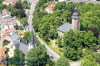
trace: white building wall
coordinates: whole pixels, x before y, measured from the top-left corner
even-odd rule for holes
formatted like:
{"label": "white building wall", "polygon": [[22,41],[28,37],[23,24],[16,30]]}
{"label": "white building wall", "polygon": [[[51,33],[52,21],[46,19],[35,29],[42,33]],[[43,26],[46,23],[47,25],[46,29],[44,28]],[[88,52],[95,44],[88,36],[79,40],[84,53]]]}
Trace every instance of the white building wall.
{"label": "white building wall", "polygon": [[54,12],[53,9],[48,9],[50,8],[46,7],[46,11],[49,13],[53,13]]}
{"label": "white building wall", "polygon": [[14,56],[14,52],[15,46],[9,48],[9,52],[8,53],[9,57],[13,57]]}
{"label": "white building wall", "polygon": [[33,48],[33,45],[31,44],[29,44],[28,48],[29,46],[29,50]]}
{"label": "white building wall", "polygon": [[58,30],[58,34],[60,37],[65,35],[64,34],[64,33],[59,31]]}
{"label": "white building wall", "polygon": [[57,0],[60,2],[67,1],[65,0]]}

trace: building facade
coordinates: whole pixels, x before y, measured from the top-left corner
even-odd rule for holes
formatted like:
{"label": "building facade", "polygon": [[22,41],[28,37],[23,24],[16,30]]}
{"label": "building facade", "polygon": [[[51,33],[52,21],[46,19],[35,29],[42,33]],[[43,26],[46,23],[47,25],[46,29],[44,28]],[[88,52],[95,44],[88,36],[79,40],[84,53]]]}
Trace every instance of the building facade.
{"label": "building facade", "polygon": [[80,30],[80,15],[78,11],[77,12],[77,7],[75,7],[75,9],[71,17],[72,21],[71,23],[73,24],[71,24],[67,22],[63,24],[63,25],[58,28],[57,27],[58,34],[59,36],[63,36],[65,32],[67,32],[71,29],[76,30]]}

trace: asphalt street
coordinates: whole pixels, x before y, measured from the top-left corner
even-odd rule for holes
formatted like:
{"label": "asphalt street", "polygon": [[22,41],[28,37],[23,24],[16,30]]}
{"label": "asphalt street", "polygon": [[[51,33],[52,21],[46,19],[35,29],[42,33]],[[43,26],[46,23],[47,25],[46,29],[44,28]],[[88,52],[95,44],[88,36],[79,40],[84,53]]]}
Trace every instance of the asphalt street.
{"label": "asphalt street", "polygon": [[[34,29],[32,25],[32,20],[34,17],[33,12],[34,14],[35,8],[35,7],[37,3],[39,0],[33,0],[31,4],[30,13],[28,20],[29,28],[28,26],[29,31],[33,31],[35,33]],[[47,51],[48,54],[51,60],[56,61],[58,60],[60,56],[49,47],[42,41],[38,35],[35,37],[37,37],[41,44],[42,44],[46,47]]]}

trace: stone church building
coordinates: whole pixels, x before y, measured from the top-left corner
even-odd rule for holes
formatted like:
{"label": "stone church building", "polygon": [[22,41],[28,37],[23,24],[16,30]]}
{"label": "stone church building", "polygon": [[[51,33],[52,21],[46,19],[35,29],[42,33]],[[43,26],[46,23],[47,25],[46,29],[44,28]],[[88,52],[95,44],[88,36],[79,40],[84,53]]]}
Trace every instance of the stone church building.
{"label": "stone church building", "polygon": [[77,10],[77,7],[75,7],[75,9],[71,17],[71,21],[73,21],[71,23],[73,24],[71,24],[67,22],[63,24],[63,25],[58,28],[57,27],[58,34],[59,36],[63,36],[65,32],[67,32],[71,29],[76,30],[80,30],[80,14]]}

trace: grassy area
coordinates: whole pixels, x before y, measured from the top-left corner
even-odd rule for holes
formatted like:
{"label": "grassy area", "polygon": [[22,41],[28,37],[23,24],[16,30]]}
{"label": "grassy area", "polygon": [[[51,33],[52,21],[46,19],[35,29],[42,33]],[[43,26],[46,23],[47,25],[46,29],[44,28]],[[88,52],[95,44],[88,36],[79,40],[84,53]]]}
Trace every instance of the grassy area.
{"label": "grassy area", "polygon": [[55,44],[55,41],[57,40],[50,40],[50,44],[48,46],[58,54],[61,56],[64,56],[63,52],[63,48],[59,48],[57,44]]}

